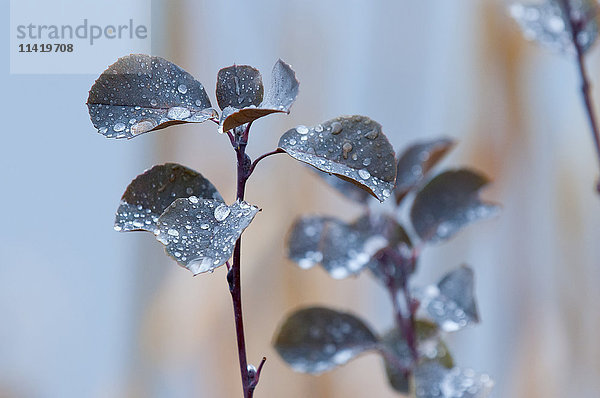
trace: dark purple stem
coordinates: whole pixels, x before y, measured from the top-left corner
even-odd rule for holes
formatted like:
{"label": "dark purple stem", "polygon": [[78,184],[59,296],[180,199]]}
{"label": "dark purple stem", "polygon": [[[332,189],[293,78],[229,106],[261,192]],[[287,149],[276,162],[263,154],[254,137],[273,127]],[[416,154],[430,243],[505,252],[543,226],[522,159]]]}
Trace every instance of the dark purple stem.
{"label": "dark purple stem", "polygon": [[[576,60],[581,82],[581,91],[588,120],[593,137],[599,162],[600,162],[600,132],[596,118],[591,92],[591,88],[585,65],[584,48],[578,39],[579,35],[584,29],[590,18],[595,18],[595,12],[591,15],[585,15],[580,18],[575,18],[571,9],[571,5],[569,0],[559,0],[564,13],[567,17],[568,26],[571,34],[571,38],[576,52]],[[595,188],[600,194],[600,181]]]}
{"label": "dark purple stem", "polygon": [[[252,398],[254,391],[258,382],[258,373],[252,377],[249,376],[243,321],[241,285],[241,245],[242,239],[240,235],[235,245],[233,257],[233,264],[227,276],[233,304],[238,349],[238,353],[244,398]],[[241,201],[244,200],[245,190],[246,183],[250,174],[251,160],[245,153],[250,125],[249,123],[244,131],[243,135],[235,136],[234,148],[236,152],[237,160],[237,191],[236,198]],[[259,367],[260,369],[264,363],[264,359]]]}
{"label": "dark purple stem", "polygon": [[[415,261],[414,256],[408,261],[393,249],[388,250],[384,249],[382,255],[388,257],[388,261],[392,261],[397,266],[402,268],[402,274],[401,281],[397,281],[395,277],[390,276],[386,284],[387,288],[392,300],[393,308],[397,325],[406,341],[414,361],[418,361],[418,353],[416,344],[415,327],[414,319],[415,311],[408,287],[408,279],[415,267]],[[408,312],[405,316],[398,300],[399,292],[403,294]]]}
{"label": "dark purple stem", "polygon": [[249,173],[252,174],[257,164],[263,159],[269,156],[285,152],[283,149],[279,148],[276,149],[270,152],[268,152],[260,156],[254,160],[250,167]]}

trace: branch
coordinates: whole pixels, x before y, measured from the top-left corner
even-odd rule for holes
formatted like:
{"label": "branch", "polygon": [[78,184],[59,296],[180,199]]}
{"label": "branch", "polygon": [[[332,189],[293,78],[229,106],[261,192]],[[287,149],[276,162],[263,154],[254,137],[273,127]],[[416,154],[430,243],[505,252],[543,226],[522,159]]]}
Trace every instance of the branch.
{"label": "branch", "polygon": [[258,163],[263,159],[269,156],[274,155],[279,153],[283,153],[285,152],[282,148],[278,148],[270,152],[264,154],[260,156],[256,159],[254,161],[251,165],[249,171],[249,175],[251,175],[255,168]]}
{"label": "branch", "polygon": [[[596,118],[591,92],[591,87],[585,65],[585,56],[583,47],[578,39],[579,35],[589,21],[590,16],[584,16],[583,19],[576,19],[573,15],[570,0],[560,0],[559,2],[567,19],[568,27],[571,34],[571,40],[574,46],[576,53],[576,60],[581,82],[581,91],[588,120],[589,125],[592,133],[599,163],[600,161],[600,132]],[[595,188],[600,194],[600,181]]]}

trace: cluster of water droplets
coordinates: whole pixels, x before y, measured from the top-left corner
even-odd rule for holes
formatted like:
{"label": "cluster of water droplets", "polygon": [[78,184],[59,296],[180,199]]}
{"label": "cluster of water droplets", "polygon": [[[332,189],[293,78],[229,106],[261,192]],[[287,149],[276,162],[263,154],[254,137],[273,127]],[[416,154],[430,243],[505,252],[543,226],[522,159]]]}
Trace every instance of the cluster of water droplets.
{"label": "cluster of water droplets", "polygon": [[488,396],[494,384],[490,377],[486,374],[476,372],[470,369],[465,369],[457,368],[447,369],[438,363],[434,362],[426,362],[418,367],[415,373],[415,392],[417,398],[484,398]]}
{"label": "cluster of water droplets", "polygon": [[288,131],[280,139],[279,147],[283,149],[294,158],[307,163],[325,172],[343,176],[355,181],[369,189],[378,199],[383,200],[390,196],[393,189],[396,168],[393,150],[381,132],[381,126],[367,117],[357,116],[341,117],[310,128],[302,125]]}
{"label": "cluster of water droplets", "polygon": [[[358,319],[351,315],[323,308],[309,308],[292,315],[288,321],[288,328],[284,325],[277,342],[285,341],[285,347],[276,343],[276,347],[282,356],[295,370],[300,372],[317,374],[346,363],[360,353],[373,348],[376,343],[376,338],[368,328]],[[287,340],[294,341],[291,345]]]}
{"label": "cluster of water droplets", "polygon": [[288,239],[288,256],[302,268],[307,269],[319,264],[335,279],[341,279],[359,273],[369,262],[374,254],[388,243],[384,237],[366,232],[333,218],[314,216],[300,218],[294,225]]}
{"label": "cluster of water droplets", "polygon": [[[569,18],[561,7],[558,0],[545,0],[540,3],[516,2],[510,5],[509,10],[511,15],[519,24],[525,37],[529,40],[534,40],[550,48],[563,52],[573,52],[574,48],[570,28]],[[595,14],[596,2],[591,0],[568,0],[571,7],[571,19],[586,21],[582,29],[577,36],[577,40],[584,50],[589,49],[596,39],[598,34],[598,27]]]}
{"label": "cluster of water droplets", "polygon": [[223,264],[231,257],[235,243],[243,231],[250,223],[259,210],[258,208],[242,201],[238,201],[229,206],[219,200],[203,199],[194,196],[187,198],[181,198],[174,201],[158,220],[158,232],[156,236],[159,241],[166,245],[166,252],[170,255],[181,265],[189,269],[194,275],[205,272],[209,272]]}
{"label": "cluster of water droplets", "polygon": [[415,295],[421,303],[421,308],[425,313],[425,315],[439,325],[441,329],[447,332],[453,332],[461,329],[470,324],[478,321],[478,314],[473,291],[473,275],[472,270],[467,267],[461,267],[456,270],[450,272],[441,280],[437,286],[432,285],[418,290]]}
{"label": "cluster of water droplets", "polygon": [[216,116],[202,84],[196,81],[191,75],[175,65],[161,58],[142,55],[132,55],[121,59],[106,70],[97,80],[90,91],[88,106],[92,122],[99,132],[109,138],[130,138],[154,129],[160,125],[175,121],[202,122]]}
{"label": "cluster of water droplets", "polygon": [[263,87],[260,73],[254,68],[247,66],[235,66],[223,69],[219,74],[217,93],[218,102],[223,110],[219,125],[219,132],[223,133],[243,124],[275,112],[288,112],[298,93],[298,82],[291,67],[280,60],[274,66],[269,90],[263,98]]}
{"label": "cluster of water droplets", "polygon": [[186,198],[194,195],[210,199],[222,200],[221,196],[213,185],[200,174],[186,167],[172,163],[154,166],[134,179],[127,188],[121,200],[115,219],[115,230],[120,231],[144,230],[155,233],[157,229],[157,223],[160,216],[170,204],[178,198]]}

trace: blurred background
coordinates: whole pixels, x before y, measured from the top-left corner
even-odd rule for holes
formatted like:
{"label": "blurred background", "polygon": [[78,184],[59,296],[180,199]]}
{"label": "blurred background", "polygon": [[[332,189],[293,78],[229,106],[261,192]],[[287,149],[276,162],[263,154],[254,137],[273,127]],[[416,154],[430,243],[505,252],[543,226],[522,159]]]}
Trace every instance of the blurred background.
{"label": "blurred background", "polygon": [[[268,83],[271,67],[279,57],[292,65],[302,85],[291,115],[275,115],[254,123],[248,153],[253,157],[275,148],[280,134],[298,124],[313,125],[341,114],[365,114],[378,121],[397,150],[414,141],[449,135],[460,142],[442,167],[469,166],[480,170],[495,181],[483,196],[503,205],[502,216],[467,228],[454,239],[425,251],[416,283],[431,283],[462,262],[474,267],[482,324],[448,337],[457,365],[487,372],[497,381],[492,397],[600,397],[600,261],[600,199],[593,190],[599,173],[579,94],[579,81],[572,60],[525,41],[500,0],[443,1],[226,1],[152,1],[152,52],[177,63],[204,84],[214,105],[214,81],[219,68],[236,63],[257,66]],[[226,137],[218,135],[212,124],[178,126],[129,141],[105,139],[93,129],[84,102],[95,79],[114,59],[98,66],[97,75],[10,75],[8,69],[8,37],[2,37],[6,66],[0,76],[4,117],[0,159],[2,226],[0,233],[0,397],[241,397],[231,302],[223,269],[195,278],[164,255],[162,245],[145,233],[117,234],[112,228],[114,214],[124,189],[136,175],[155,164],[171,161],[193,167],[211,180],[229,202],[234,198],[234,154]],[[369,354],[319,378],[292,372],[270,346],[274,330],[285,314],[302,305],[318,304],[358,313],[381,332],[392,326],[391,307],[385,294],[367,272],[356,279],[333,281],[319,267],[304,272],[284,257],[283,237],[297,215],[307,213],[332,214],[351,220],[361,209],[332,190],[306,168],[282,154],[263,161],[250,181],[246,200],[263,208],[245,235],[243,266],[243,291],[249,361],[257,364],[264,354],[268,358],[256,397],[392,397],[379,356]],[[599,48],[587,57],[595,97],[600,100]],[[8,20],[7,0],[1,9]]]}

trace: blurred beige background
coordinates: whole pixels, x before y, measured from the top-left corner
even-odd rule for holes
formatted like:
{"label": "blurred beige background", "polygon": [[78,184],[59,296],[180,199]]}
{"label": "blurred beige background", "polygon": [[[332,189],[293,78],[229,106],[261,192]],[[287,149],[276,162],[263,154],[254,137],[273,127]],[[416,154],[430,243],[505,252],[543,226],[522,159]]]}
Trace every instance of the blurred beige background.
{"label": "blurred beige background", "polygon": [[[293,65],[300,82],[300,94],[289,116],[274,115],[254,124],[248,152],[252,158],[275,148],[281,133],[298,124],[312,125],[342,114],[366,114],[379,122],[397,150],[415,140],[451,136],[460,142],[443,167],[471,166],[495,180],[484,196],[503,205],[501,217],[469,227],[449,242],[424,252],[417,283],[432,283],[448,270],[464,262],[474,267],[482,324],[448,337],[457,365],[490,373],[497,383],[492,397],[600,397],[600,262],[600,198],[593,193],[599,170],[582,110],[575,67],[571,60],[524,41],[501,1],[486,0],[436,1],[157,1],[152,2],[154,52],[182,66],[204,84],[214,104],[214,81],[219,68],[236,63],[258,66],[266,83],[277,57]],[[213,125],[178,126],[126,142],[109,141],[95,134],[82,105],[96,76],[5,76],[3,108],[26,125],[9,120],[5,146],[0,151],[4,186],[0,205],[10,213],[0,234],[0,329],[0,397],[241,397],[231,303],[223,269],[194,278],[164,255],[162,246],[147,234],[117,234],[111,230],[112,214],[128,181],[153,164],[174,160],[204,173],[230,202],[234,196],[234,154],[226,137],[217,134]],[[263,161],[249,182],[246,200],[263,208],[244,236],[243,279],[244,309],[249,360],[257,365],[263,355],[268,357],[255,397],[393,397],[378,356],[367,355],[319,378],[291,372],[270,346],[273,332],[285,314],[302,305],[319,304],[352,311],[369,320],[380,333],[392,325],[391,305],[368,273],[352,280],[333,281],[319,268],[304,272],[284,258],[283,237],[296,216],[305,213],[332,214],[350,220],[361,210],[284,154]],[[594,48],[587,59],[595,97],[600,98],[599,49]],[[41,117],[33,118],[18,105],[35,96],[44,104]],[[63,111],[73,115],[68,119],[57,116]]]}

